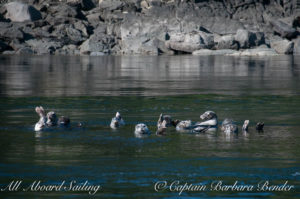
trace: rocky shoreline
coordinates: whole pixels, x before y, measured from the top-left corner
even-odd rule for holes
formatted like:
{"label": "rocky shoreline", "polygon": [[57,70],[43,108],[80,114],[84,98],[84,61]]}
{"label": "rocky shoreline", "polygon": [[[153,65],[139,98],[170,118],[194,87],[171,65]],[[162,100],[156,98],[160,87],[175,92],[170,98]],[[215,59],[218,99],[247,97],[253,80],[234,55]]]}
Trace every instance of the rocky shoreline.
{"label": "rocky shoreline", "polygon": [[156,55],[165,54],[169,55],[178,54],[209,55],[226,55],[265,56],[283,54],[300,54],[300,1],[296,0],[289,1],[247,0],[224,1],[214,0],[87,0],[25,0],[21,1],[13,0],[0,1],[0,54],[40,54],[87,55],[95,56],[109,54],[143,54]]}

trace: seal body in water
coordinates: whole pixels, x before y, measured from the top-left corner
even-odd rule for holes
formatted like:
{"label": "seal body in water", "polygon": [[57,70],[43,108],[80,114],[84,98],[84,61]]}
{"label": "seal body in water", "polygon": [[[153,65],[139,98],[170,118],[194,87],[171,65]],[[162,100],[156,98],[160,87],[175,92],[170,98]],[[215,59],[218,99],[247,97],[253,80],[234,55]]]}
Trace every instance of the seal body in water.
{"label": "seal body in water", "polygon": [[197,122],[194,126],[192,130],[193,132],[197,133],[209,131],[214,132],[216,131],[218,123],[218,119],[216,113],[212,111],[206,111],[206,112],[201,115],[200,114],[200,119],[201,119],[206,121],[201,122]]}
{"label": "seal body in water", "polygon": [[259,131],[263,131],[264,126],[264,122],[258,122],[256,125],[256,130]]}
{"label": "seal body in water", "polygon": [[226,118],[222,123],[221,130],[226,133],[236,133],[238,132],[238,128],[236,124],[232,119]]}
{"label": "seal body in water", "polygon": [[113,117],[111,121],[110,126],[112,129],[116,129],[120,127],[125,125],[125,123],[119,112],[117,112],[115,117]]}
{"label": "seal body in water", "polygon": [[36,112],[40,117],[39,121],[35,124],[34,130],[36,131],[40,131],[46,127],[47,126],[46,123],[47,119],[44,108],[41,106],[37,107],[35,109]]}
{"label": "seal body in water", "polygon": [[134,130],[135,135],[145,135],[150,134],[150,130],[148,129],[147,125],[143,123],[140,123],[136,125],[135,128],[135,132]]}

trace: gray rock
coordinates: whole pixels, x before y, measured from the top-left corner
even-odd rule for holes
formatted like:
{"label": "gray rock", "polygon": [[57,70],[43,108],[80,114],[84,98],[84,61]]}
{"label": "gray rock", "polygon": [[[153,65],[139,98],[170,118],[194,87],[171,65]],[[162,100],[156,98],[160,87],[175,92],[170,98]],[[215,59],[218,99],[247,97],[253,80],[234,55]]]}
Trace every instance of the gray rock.
{"label": "gray rock", "polygon": [[90,36],[89,35],[87,28],[88,24],[87,25],[86,21],[79,21],[75,23],[74,22],[74,26],[76,29],[81,31],[83,36],[86,37]]}
{"label": "gray rock", "polygon": [[271,20],[270,19],[270,23],[272,26],[273,30],[281,36],[281,37],[289,39],[294,38],[297,34],[297,33],[296,29],[286,23],[283,22],[279,20],[273,20],[275,19]]}
{"label": "gray rock", "polygon": [[166,46],[170,49],[181,52],[190,53],[191,53],[197,50],[205,48],[205,45],[203,44],[199,44],[184,42],[168,41],[166,41]]}
{"label": "gray rock", "polygon": [[268,48],[265,46],[259,46],[261,47],[257,47],[252,49],[247,49],[242,51],[238,51],[234,53],[233,53],[229,55],[238,56],[274,56],[279,54],[273,49],[269,48]]}
{"label": "gray rock", "polygon": [[111,52],[111,48],[115,45],[115,41],[114,37],[108,35],[100,34],[96,34],[98,35],[93,35],[87,40],[81,44],[80,49],[80,53],[83,54],[89,54],[92,52],[98,52],[109,53]]}
{"label": "gray rock", "polygon": [[10,26],[12,25],[7,26],[5,22],[4,24],[3,21],[0,25],[0,38],[5,39],[11,40],[14,39],[22,39],[24,38],[24,34],[23,33],[20,29],[19,27],[15,26]]}
{"label": "gray rock", "polygon": [[55,54],[64,55],[79,55],[80,53],[80,52],[76,45],[71,44],[69,45],[64,46],[61,48],[56,50],[55,53]]}
{"label": "gray rock", "polygon": [[72,27],[67,27],[66,30],[67,35],[71,41],[73,41],[72,43],[78,44],[79,43],[85,40],[86,40],[86,38],[82,36],[81,32],[78,30]]}
{"label": "gray rock", "polygon": [[236,20],[218,17],[210,17],[208,18],[203,18],[202,21],[203,21],[201,25],[206,29],[210,31],[211,32],[223,35],[228,34],[235,34],[237,29],[244,29],[244,27],[242,23]]}
{"label": "gray rock", "polygon": [[86,17],[88,21],[91,25],[95,27],[96,25],[97,27],[97,25],[100,21],[100,13],[93,13],[86,16]]}
{"label": "gray rock", "polygon": [[111,11],[114,10],[121,8],[124,5],[122,1],[118,0],[99,0],[99,7],[102,9],[107,9]]}
{"label": "gray rock", "polygon": [[164,53],[169,55],[173,55],[174,53],[175,52],[166,47],[165,41],[159,40],[160,39],[155,39],[153,40],[153,44],[156,48],[157,46],[158,52],[159,53]]}
{"label": "gray rock", "polygon": [[52,39],[46,39],[44,38],[39,40],[37,39],[33,39],[26,41],[26,44],[32,48],[37,54],[54,54],[57,48],[58,49],[62,47],[62,43],[61,42],[50,40]]}
{"label": "gray rock", "polygon": [[284,39],[285,40],[271,41],[271,48],[273,48],[277,53],[282,54],[292,54],[293,52],[294,47],[294,43],[291,41]]}
{"label": "gray rock", "polygon": [[217,42],[216,48],[217,50],[226,49],[238,50],[239,48],[239,44],[235,39],[234,35],[226,35],[222,36],[218,37],[220,38],[215,39],[216,44]]}
{"label": "gray rock", "polygon": [[237,52],[239,51],[229,49],[215,50],[205,49],[201,49],[196,51],[195,51],[191,54],[196,55],[204,56],[213,55],[227,55],[232,54]]}
{"label": "gray rock", "polygon": [[239,42],[240,46],[240,48],[249,48],[254,46],[258,46],[264,44],[265,42],[264,33],[262,32],[251,32],[247,30],[243,29],[239,29],[236,34],[235,36],[235,40]]}
{"label": "gray rock", "polygon": [[18,22],[33,21],[41,19],[42,17],[41,13],[36,9],[33,6],[18,2],[11,2],[4,5],[4,6],[7,12],[5,16],[7,18],[14,22]]}

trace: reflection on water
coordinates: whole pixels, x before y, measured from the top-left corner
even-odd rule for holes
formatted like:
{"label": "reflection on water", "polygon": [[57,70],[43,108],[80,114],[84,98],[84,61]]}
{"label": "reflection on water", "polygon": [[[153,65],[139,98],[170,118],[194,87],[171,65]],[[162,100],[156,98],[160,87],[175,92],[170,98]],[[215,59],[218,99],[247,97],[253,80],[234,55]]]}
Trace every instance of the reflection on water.
{"label": "reflection on water", "polygon": [[81,57],[75,56],[38,56],[30,57],[22,56],[18,57],[12,56],[0,56],[0,91],[2,96],[73,96],[86,95],[90,96],[133,95],[167,95],[205,93],[228,94],[264,94],[267,89],[269,94],[299,94],[300,88],[299,78],[300,68],[300,57],[292,56],[280,56],[260,58],[221,56],[207,56],[209,57],[197,56],[114,56],[92,57],[85,56]]}

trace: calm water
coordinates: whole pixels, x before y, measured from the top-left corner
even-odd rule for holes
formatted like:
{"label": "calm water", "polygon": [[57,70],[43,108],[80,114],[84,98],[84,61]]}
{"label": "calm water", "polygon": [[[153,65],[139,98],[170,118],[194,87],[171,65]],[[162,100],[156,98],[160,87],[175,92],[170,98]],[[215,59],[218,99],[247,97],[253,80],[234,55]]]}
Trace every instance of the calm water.
{"label": "calm water", "polygon": [[[138,56],[72,57],[44,56],[24,57],[0,56],[0,188],[4,188],[11,180],[23,180],[23,186],[28,185],[36,180],[41,180],[43,184],[58,184],[64,180],[69,184],[73,179],[80,183],[88,180],[90,184],[99,185],[103,188],[92,197],[86,192],[0,192],[0,198],[195,198],[300,198],[300,57],[280,56],[265,58],[174,56],[146,57]],[[226,117],[230,117],[237,121],[240,130],[244,119],[250,119],[250,133],[226,136],[219,130],[215,133],[197,134],[179,133],[170,127],[166,136],[155,136],[156,122],[160,113],[167,113],[178,119],[188,119],[199,121],[199,115],[207,110],[216,111],[220,122]],[[288,192],[257,191],[241,192],[203,191],[193,192],[185,191],[181,194],[167,190],[156,192],[153,187],[157,181],[165,181],[169,184],[178,180],[182,184],[206,184],[209,190],[211,182],[221,180],[224,184],[231,185],[237,180],[240,185],[256,185],[262,181],[268,181],[274,185],[280,185],[286,182],[296,187]],[[33,132],[33,126],[39,119],[33,108],[41,104],[47,111],[53,110],[59,115],[68,115],[71,119],[72,127],[68,129],[53,129],[38,133]],[[109,127],[110,120],[116,111],[121,112],[127,124],[124,128],[113,132]],[[133,133],[134,127],[138,122],[145,122],[153,133],[149,136],[144,138],[136,138]],[[255,123],[259,121],[264,121],[266,125],[263,133],[255,132]],[[84,123],[82,128],[75,127],[77,122]]]}

